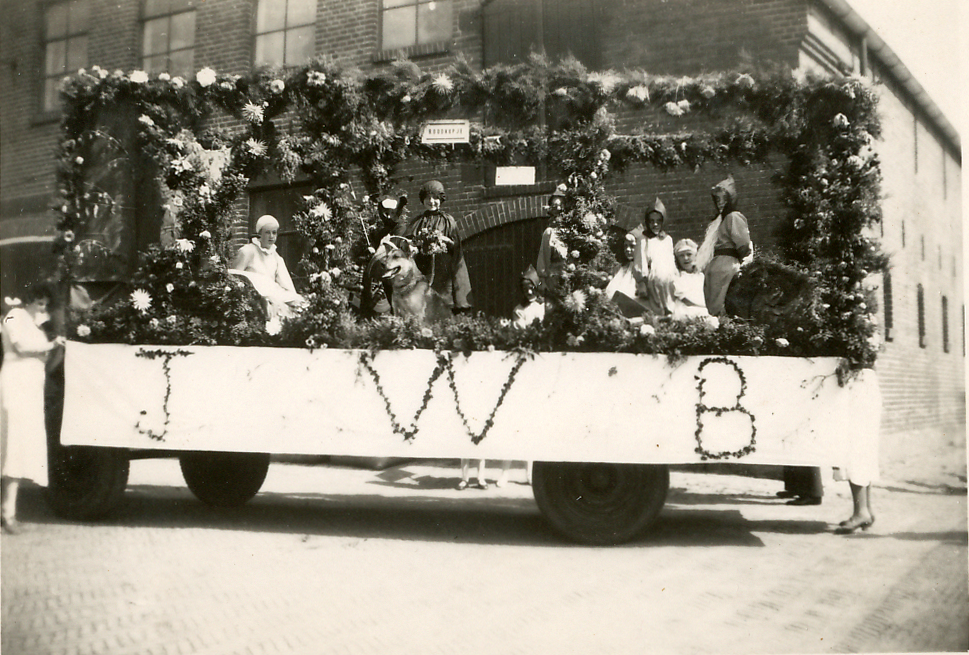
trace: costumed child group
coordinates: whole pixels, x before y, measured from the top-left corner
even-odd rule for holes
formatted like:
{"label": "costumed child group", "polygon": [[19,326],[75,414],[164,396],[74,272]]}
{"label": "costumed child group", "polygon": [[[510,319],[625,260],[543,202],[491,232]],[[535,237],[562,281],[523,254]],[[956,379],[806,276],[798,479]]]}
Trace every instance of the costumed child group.
{"label": "costumed child group", "polygon": [[[731,175],[710,190],[717,213],[707,227],[703,243],[699,246],[688,237],[675,242],[665,230],[666,208],[659,198],[646,210],[643,223],[624,235],[619,253],[620,265],[605,289],[605,293],[619,308],[622,313],[635,322],[649,316],[674,320],[704,319],[716,326],[718,316],[724,314],[724,301],[730,282],[740,269],[742,263],[751,259],[753,250],[746,219],[735,207],[736,185]],[[550,224],[543,233],[535,269],[526,271],[522,277],[522,304],[516,307],[514,319],[517,325],[525,325],[543,316],[544,311],[535,306],[541,303],[540,293],[553,296],[559,291],[559,277],[565,265],[566,249],[558,234],[556,220],[563,210],[564,192],[556,190],[549,202]]]}

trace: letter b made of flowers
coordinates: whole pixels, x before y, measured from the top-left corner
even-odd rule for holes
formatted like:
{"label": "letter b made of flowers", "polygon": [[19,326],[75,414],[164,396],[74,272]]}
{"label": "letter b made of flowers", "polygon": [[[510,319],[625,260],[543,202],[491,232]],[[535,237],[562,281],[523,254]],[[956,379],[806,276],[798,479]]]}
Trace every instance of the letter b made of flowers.
{"label": "letter b made of flowers", "polygon": [[755,451],[756,419],[742,404],[746,388],[746,380],[742,370],[736,362],[726,357],[707,358],[700,363],[696,377],[697,381],[698,401],[696,408],[696,450],[702,460],[716,460],[743,457]]}

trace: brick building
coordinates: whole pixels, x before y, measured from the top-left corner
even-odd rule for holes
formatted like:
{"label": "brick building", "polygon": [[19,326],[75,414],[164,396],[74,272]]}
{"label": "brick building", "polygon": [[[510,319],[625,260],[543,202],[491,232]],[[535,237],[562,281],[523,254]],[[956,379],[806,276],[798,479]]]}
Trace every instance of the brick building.
{"label": "brick building", "polygon": [[[0,27],[3,94],[0,98],[0,248],[3,295],[11,295],[49,268],[53,220],[47,210],[54,185],[53,150],[58,136],[56,85],[64,73],[88,66],[188,75],[207,65],[220,72],[243,74],[259,64],[298,64],[321,54],[366,71],[405,54],[426,69],[444,66],[460,54],[476,67],[515,60],[541,47],[553,59],[570,53],[592,69],[639,67],[652,73],[693,74],[731,68],[748,58],[836,75],[856,74],[868,77],[880,88],[884,138],[877,146],[883,163],[885,201],[881,239],[892,260],[891,272],[880,282],[883,300],[880,310],[886,346],[878,363],[886,402],[885,433],[898,434],[924,430],[961,437],[965,431],[965,310],[962,280],[961,155],[959,135],[887,45],[843,0],[203,0],[10,0]],[[449,187],[448,208],[460,221],[478,308],[501,315],[512,309],[518,273],[534,258],[543,224],[544,206],[554,178],[527,185],[495,185],[495,172],[472,165],[436,166],[402,166],[399,184],[414,200],[421,180],[432,174]],[[685,173],[635,169],[612,179],[608,189],[618,197],[621,223],[634,224],[655,195],[661,195],[668,209],[670,234],[699,240],[711,210],[707,189],[729,171],[713,167]],[[776,165],[733,169],[757,247],[771,249],[773,219],[784,211],[770,180]],[[260,213],[273,212],[283,221],[282,249],[293,264],[298,258],[295,240],[285,234],[303,187],[254,181],[237,220],[240,241]],[[655,117],[655,127],[662,130],[669,118]]]}

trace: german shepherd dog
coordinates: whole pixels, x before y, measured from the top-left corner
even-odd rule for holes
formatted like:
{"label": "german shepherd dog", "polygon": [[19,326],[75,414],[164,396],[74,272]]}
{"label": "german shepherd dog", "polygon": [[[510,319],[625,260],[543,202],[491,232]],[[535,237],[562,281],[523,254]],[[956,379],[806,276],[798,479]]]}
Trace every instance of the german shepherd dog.
{"label": "german shepherd dog", "polygon": [[391,287],[390,302],[394,315],[405,319],[414,318],[423,324],[429,325],[450,317],[452,313],[450,308],[442,295],[431,287],[423,273],[418,268],[413,258],[413,250],[409,241],[397,239],[398,246],[386,240],[380,245],[385,248],[383,255],[385,270],[382,278],[389,281]]}

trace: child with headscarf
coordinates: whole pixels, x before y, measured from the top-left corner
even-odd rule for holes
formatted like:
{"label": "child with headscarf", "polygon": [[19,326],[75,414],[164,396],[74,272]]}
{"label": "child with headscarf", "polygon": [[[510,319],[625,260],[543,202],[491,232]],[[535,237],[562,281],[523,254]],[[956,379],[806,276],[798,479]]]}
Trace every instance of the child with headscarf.
{"label": "child with headscarf", "polygon": [[274,216],[266,214],[257,219],[255,229],[257,236],[239,250],[231,266],[232,272],[240,273],[249,279],[258,293],[267,300],[269,320],[289,317],[305,302],[303,298],[296,290],[283,258],[278,253],[275,244],[278,236],[279,222]]}
{"label": "child with headscarf", "polygon": [[666,214],[665,206],[660,199],[656,198],[653,208],[647,211],[641,237],[640,236],[635,254],[635,266],[640,278],[637,289],[637,296],[645,301],[647,308],[658,316],[666,316],[672,313],[674,305],[672,291],[677,271],[674,256],[672,238],[663,230]]}
{"label": "child with headscarf", "polygon": [[531,265],[521,276],[521,294],[522,302],[513,309],[513,323],[516,327],[523,328],[537,321],[543,321],[545,314],[545,305],[539,294],[540,281],[536,269]]}
{"label": "child with headscarf", "polygon": [[735,209],[736,201],[736,185],[733,177],[729,176],[711,189],[711,193],[717,214],[707,228],[704,240],[697,255],[697,267],[704,272],[704,294],[708,312],[715,317],[724,313],[724,301],[730,283],[739,270],[742,262],[752,256],[752,246],[747,221],[744,215]]}

